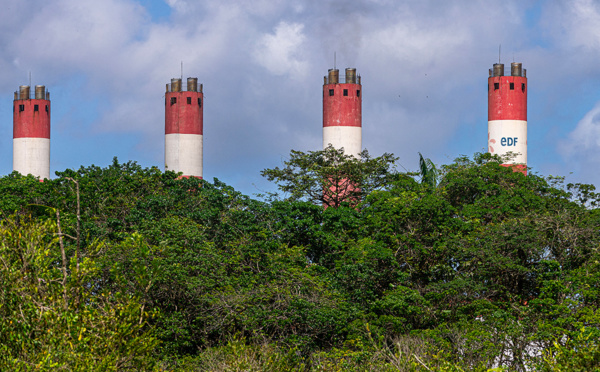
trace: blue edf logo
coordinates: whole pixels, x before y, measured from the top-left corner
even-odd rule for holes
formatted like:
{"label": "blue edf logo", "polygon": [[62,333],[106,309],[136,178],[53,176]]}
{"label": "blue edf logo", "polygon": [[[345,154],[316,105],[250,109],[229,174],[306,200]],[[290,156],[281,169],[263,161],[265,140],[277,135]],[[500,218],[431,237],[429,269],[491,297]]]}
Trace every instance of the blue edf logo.
{"label": "blue edf logo", "polygon": [[515,146],[517,145],[518,137],[502,137],[501,140],[501,145],[504,146]]}

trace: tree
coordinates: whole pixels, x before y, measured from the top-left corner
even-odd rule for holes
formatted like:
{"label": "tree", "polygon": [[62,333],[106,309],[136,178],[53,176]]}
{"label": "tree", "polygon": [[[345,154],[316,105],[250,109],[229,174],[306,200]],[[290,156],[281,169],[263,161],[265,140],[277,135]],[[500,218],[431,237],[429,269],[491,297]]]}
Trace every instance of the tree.
{"label": "tree", "polygon": [[384,188],[389,185],[395,174],[394,165],[397,159],[393,154],[386,153],[379,157],[372,158],[366,150],[362,151],[359,158],[345,154],[343,149],[336,149],[330,145],[323,150],[304,152],[291,150],[290,159],[284,162],[285,167],[262,170],[261,175],[278,184],[278,189],[289,195],[287,201],[296,201],[303,200],[329,207],[338,207],[343,202],[361,200],[373,191]]}
{"label": "tree", "polygon": [[[69,261],[65,256],[60,229],[55,221],[33,222],[26,218],[9,217],[0,222],[0,278],[3,288],[0,298],[0,370],[68,370],[75,371],[92,370],[111,371],[134,370],[152,370],[155,362],[151,357],[158,345],[154,330],[147,325],[154,313],[153,309],[145,309],[136,296],[126,293],[109,291],[99,285],[99,268],[96,259],[87,258],[77,265],[73,256]],[[146,267],[138,264],[129,268],[135,273],[134,280],[143,281],[152,276]],[[126,244],[129,249],[146,246],[141,240],[134,237]]]}
{"label": "tree", "polygon": [[428,158],[424,158],[419,151],[420,162],[419,160],[419,167],[421,179],[421,184],[426,184],[432,187],[436,187],[438,182],[438,177],[439,173],[433,162]]}
{"label": "tree", "polygon": [[[400,370],[407,365],[416,370],[483,370],[497,366],[510,370],[571,370],[596,368],[600,322],[600,196],[592,185],[565,184],[561,178],[514,173],[501,158],[487,154],[459,158],[451,164],[440,166],[437,182],[416,173],[393,173],[394,158],[354,158],[332,148],[312,153],[293,152],[284,169],[265,170],[281,187],[289,187],[287,200],[264,202],[246,196],[217,180],[177,179],[177,174],[127,163],[57,172],[58,178],[42,182],[16,174],[0,177],[0,343],[0,369],[149,370],[158,363],[163,370],[193,370],[249,368],[246,356],[277,370]],[[338,190],[338,208],[323,208],[322,202]],[[434,166],[421,155],[421,175],[427,177]],[[359,209],[352,202],[364,199]]]}

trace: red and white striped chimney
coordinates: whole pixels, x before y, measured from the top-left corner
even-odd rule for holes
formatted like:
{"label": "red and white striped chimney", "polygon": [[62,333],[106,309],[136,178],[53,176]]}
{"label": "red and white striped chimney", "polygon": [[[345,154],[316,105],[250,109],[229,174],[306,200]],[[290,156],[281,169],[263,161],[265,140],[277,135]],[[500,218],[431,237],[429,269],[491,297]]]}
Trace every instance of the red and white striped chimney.
{"label": "red and white striped chimney", "polygon": [[165,100],[165,170],[182,172],[184,177],[195,177],[202,178],[203,174],[203,100],[202,85],[198,86],[198,78],[188,78],[186,90],[182,89],[182,79],[171,79],[171,85],[167,84]]}
{"label": "red and white striped chimney", "polygon": [[335,149],[343,148],[346,154],[357,156],[362,150],[362,104],[361,77],[356,75],[356,69],[348,67],[345,71],[345,82],[340,84],[339,77],[339,70],[331,68],[328,72],[328,76],[324,77],[323,94],[323,148],[326,148],[330,143]]}
{"label": "red and white striped chimney", "polygon": [[504,76],[504,64],[497,63],[489,70],[488,87],[488,145],[490,154],[506,155],[509,151],[517,154],[514,158],[501,165],[512,167],[517,171],[527,174],[527,84],[526,72],[521,63],[511,63],[511,76]]}
{"label": "red and white striped chimney", "polygon": [[18,91],[14,93],[13,110],[13,170],[25,175],[31,174],[41,179],[50,179],[50,95],[42,85],[36,85],[33,98],[31,97],[30,86],[20,86]]}

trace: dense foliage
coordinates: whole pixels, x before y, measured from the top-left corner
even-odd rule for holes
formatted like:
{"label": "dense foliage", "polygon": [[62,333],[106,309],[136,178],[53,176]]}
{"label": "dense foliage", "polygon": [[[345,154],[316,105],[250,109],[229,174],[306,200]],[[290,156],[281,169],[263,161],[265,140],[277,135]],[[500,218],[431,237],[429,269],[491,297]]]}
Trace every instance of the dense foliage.
{"label": "dense foliage", "polygon": [[344,148],[336,149],[330,144],[324,150],[304,152],[291,150],[290,159],[284,162],[285,167],[281,168],[277,167],[263,170],[261,174],[269,180],[277,183],[279,188],[286,196],[286,200],[291,201],[304,200],[328,207],[338,207],[344,202],[355,204],[374,191],[384,189],[396,176],[394,165],[397,160],[392,154],[386,153],[379,157],[372,158],[366,149],[356,156],[345,154]]}
{"label": "dense foliage", "polygon": [[[597,195],[592,185],[564,185],[561,179],[522,174],[500,166],[497,159],[485,154],[437,168],[427,162],[424,169],[435,170],[435,179],[391,172],[392,156],[372,168],[375,182],[361,189],[360,204],[323,208],[321,200],[289,190],[293,198],[264,202],[243,195],[218,180],[179,179],[177,174],[115,161],[107,169],[94,166],[57,172],[57,179],[42,181],[12,173],[0,180],[0,370],[67,370],[288,371],[415,371],[508,370],[581,371],[600,370],[600,220]],[[369,181],[369,171],[359,176]]]}

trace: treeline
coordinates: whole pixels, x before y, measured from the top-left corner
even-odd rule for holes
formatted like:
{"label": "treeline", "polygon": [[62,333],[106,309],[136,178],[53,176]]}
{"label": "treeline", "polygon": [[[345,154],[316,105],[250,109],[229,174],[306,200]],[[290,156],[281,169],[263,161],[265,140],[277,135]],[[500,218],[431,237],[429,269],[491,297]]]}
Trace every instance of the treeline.
{"label": "treeline", "polygon": [[498,159],[485,154],[455,160],[431,177],[432,164],[413,174],[393,171],[393,156],[355,161],[345,169],[341,179],[350,179],[356,169],[367,188],[350,188],[356,195],[329,208],[293,184],[308,185],[328,191],[317,181],[332,181],[319,167],[331,166],[326,150],[309,154],[293,153],[297,168],[265,170],[264,175],[281,182],[287,194],[260,199],[245,196],[218,180],[179,179],[177,174],[115,161],[106,168],[92,166],[57,173],[57,179],[42,182],[16,173],[0,178],[0,370],[283,371],[426,371],[508,370],[587,371],[600,370],[600,232],[599,197],[592,185],[564,184],[560,178],[525,175],[499,165]]}

